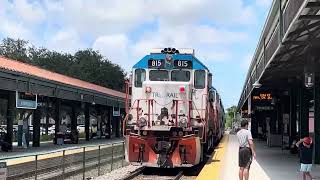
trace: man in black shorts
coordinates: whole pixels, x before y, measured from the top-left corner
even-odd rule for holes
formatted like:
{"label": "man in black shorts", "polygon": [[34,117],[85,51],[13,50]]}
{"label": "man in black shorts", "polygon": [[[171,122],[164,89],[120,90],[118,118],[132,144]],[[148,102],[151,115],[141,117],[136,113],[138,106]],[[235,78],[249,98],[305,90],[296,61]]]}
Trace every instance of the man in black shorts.
{"label": "man in black shorts", "polygon": [[252,157],[256,158],[256,154],[254,148],[253,139],[251,133],[248,129],[248,121],[246,120],[242,120],[241,123],[241,131],[240,129],[237,133],[237,136],[239,144],[239,168],[240,166],[239,173],[239,179],[242,180],[244,176],[246,180],[250,179],[249,178],[249,171],[252,160]]}

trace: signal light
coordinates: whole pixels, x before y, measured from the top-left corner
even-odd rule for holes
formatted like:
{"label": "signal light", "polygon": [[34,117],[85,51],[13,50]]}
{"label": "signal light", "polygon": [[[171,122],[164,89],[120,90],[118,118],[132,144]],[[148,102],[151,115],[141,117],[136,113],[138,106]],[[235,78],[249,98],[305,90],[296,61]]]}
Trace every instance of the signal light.
{"label": "signal light", "polygon": [[184,88],[183,86],[179,88],[180,93],[185,93],[185,86]]}
{"label": "signal light", "polygon": [[145,92],[147,93],[151,93],[152,90],[151,87],[146,87]]}

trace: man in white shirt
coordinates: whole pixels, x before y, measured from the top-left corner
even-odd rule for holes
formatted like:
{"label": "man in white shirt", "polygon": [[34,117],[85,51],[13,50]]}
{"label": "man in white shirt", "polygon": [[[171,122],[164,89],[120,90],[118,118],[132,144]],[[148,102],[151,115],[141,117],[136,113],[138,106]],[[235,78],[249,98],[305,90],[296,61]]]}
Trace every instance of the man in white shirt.
{"label": "man in white shirt", "polygon": [[251,133],[248,129],[248,121],[246,120],[242,120],[241,123],[241,131],[240,129],[237,133],[237,136],[239,144],[239,168],[240,166],[239,173],[239,179],[242,180],[244,175],[245,179],[246,180],[250,179],[249,178],[249,171],[252,160],[252,155],[255,159],[256,158],[256,154],[254,148],[253,139]]}

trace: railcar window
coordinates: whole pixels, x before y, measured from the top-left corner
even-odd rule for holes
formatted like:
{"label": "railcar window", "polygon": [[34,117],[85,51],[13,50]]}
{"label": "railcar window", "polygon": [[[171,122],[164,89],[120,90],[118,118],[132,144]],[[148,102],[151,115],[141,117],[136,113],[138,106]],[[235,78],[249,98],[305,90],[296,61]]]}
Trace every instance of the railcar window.
{"label": "railcar window", "polygon": [[213,102],[215,102],[215,97],[216,99],[215,94],[215,92],[210,92],[209,97],[210,97],[210,101]]}
{"label": "railcar window", "polygon": [[195,73],[194,85],[196,89],[201,89],[205,88],[205,71],[203,70],[196,70]]}
{"label": "railcar window", "polygon": [[169,81],[169,75],[168,71],[164,70],[151,70],[149,73],[149,77],[150,81]]}
{"label": "railcar window", "polygon": [[212,76],[211,72],[208,76],[208,87],[211,88],[212,86]]}
{"label": "railcar window", "polygon": [[171,80],[173,81],[177,81],[188,82],[190,79],[190,73],[189,71],[179,70],[175,70],[171,72]]}
{"label": "railcar window", "polygon": [[136,69],[135,72],[135,79],[134,81],[135,87],[142,87],[142,83],[146,80],[146,73],[145,69]]}

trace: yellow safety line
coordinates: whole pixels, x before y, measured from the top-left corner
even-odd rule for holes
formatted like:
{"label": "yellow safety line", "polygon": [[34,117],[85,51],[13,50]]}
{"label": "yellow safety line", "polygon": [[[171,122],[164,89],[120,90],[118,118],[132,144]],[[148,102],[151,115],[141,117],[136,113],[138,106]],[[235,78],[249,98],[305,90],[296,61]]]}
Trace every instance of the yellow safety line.
{"label": "yellow safety line", "polygon": [[213,156],[209,159],[196,179],[197,180],[216,180],[219,178],[221,169],[222,165],[223,167],[224,160],[223,162],[224,156],[229,139],[229,134],[225,134],[223,138],[219,144],[214,151]]}
{"label": "yellow safety line", "polygon": [[[20,164],[30,162],[35,161],[35,155],[31,155],[27,157],[25,157],[17,158],[5,160],[7,162],[7,166]],[[63,152],[62,150],[58,152],[48,153],[50,154],[44,154],[38,155],[38,160],[43,160],[51,158],[61,157],[63,156]],[[65,155],[68,155],[81,153],[83,152],[83,148],[79,147],[81,148],[76,149],[72,149],[70,150],[66,149],[65,151]],[[86,147],[86,149],[85,151],[87,152],[95,150],[98,150],[98,147]],[[103,147],[107,147],[109,146],[105,146]]]}

